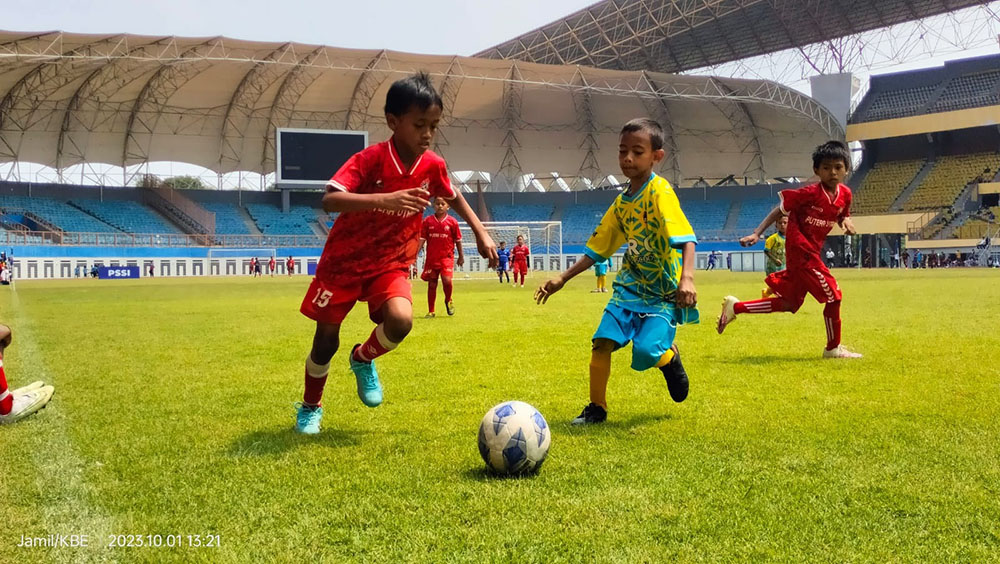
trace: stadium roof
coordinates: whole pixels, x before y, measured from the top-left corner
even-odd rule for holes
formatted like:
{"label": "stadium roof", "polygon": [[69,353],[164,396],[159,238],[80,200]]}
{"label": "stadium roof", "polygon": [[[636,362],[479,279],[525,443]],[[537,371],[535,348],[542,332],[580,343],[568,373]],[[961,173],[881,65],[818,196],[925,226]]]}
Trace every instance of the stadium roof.
{"label": "stadium roof", "polygon": [[844,137],[835,117],[810,98],[773,82],[545,65],[483,59],[212,38],[0,32],[0,162],[35,162],[61,169],[83,163],[101,163],[129,167],[155,161],[189,162],[220,173],[243,171],[266,174],[274,171],[274,129],[280,127],[368,130],[373,141],[389,137],[381,107],[389,83],[418,69],[432,73],[445,101],[445,120],[436,145],[454,170],[484,170],[512,180],[525,172],[545,176],[554,171],[572,184],[574,178],[598,179],[617,171],[617,133],[625,120],[642,115],[653,116],[666,125],[668,157],[661,170],[672,180],[688,177],[720,178],[733,174],[757,179],[807,174],[809,149],[829,137]]}
{"label": "stadium roof", "polygon": [[686,0],[604,0],[568,16],[476,54],[480,57],[562,65],[573,64],[616,70],[647,70],[676,73],[808,45],[983,4],[980,0]]}

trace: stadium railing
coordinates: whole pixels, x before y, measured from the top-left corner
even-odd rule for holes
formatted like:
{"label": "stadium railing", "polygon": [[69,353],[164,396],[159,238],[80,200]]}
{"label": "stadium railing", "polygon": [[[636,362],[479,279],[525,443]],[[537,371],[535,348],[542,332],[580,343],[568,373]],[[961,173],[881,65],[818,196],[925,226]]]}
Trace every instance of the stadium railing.
{"label": "stadium railing", "polygon": [[0,245],[52,245],[130,247],[225,247],[230,248],[253,247],[322,247],[326,239],[313,235],[232,235],[172,234],[158,233],[150,234],[114,233],[54,232],[45,231],[6,231],[0,234]]}

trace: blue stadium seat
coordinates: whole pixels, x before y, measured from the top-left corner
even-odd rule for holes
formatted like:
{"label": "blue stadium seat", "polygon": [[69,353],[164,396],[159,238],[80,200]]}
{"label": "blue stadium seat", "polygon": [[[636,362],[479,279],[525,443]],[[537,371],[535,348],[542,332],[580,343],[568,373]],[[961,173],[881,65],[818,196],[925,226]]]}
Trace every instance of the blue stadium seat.
{"label": "blue stadium seat", "polygon": [[119,230],[87,213],[62,201],[48,198],[6,195],[0,197],[0,208],[11,210],[25,210],[66,232],[99,233],[119,233]]}
{"label": "blue stadium seat", "polygon": [[165,234],[177,234],[181,233],[180,229],[171,224],[152,210],[138,202],[126,200],[107,200],[79,199],[69,201],[72,205],[87,212],[109,224],[121,230],[129,233],[144,234],[160,233]]}
{"label": "blue stadium seat", "polygon": [[492,220],[500,222],[533,221],[549,221],[553,212],[554,206],[550,205],[493,205],[491,209]]}

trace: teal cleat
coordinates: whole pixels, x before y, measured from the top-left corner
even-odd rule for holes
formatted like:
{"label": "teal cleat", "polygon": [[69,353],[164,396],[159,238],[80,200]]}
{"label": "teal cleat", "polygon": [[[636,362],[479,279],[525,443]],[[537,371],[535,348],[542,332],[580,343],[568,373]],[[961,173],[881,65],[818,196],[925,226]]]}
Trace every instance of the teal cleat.
{"label": "teal cleat", "polygon": [[383,392],[374,363],[357,362],[354,358],[354,351],[362,345],[358,344],[353,347],[350,358],[350,367],[356,376],[358,396],[365,405],[373,408],[378,406],[382,403],[383,397]]}
{"label": "teal cleat", "polygon": [[311,407],[300,402],[295,404],[297,409],[296,424],[296,430],[300,433],[308,435],[314,435],[320,433],[320,423],[323,414],[323,410],[321,406]]}

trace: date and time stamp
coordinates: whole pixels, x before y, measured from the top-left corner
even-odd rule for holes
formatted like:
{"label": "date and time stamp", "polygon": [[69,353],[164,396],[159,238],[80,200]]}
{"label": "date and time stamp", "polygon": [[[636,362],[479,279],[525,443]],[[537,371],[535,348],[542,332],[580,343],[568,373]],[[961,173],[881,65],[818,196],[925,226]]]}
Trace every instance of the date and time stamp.
{"label": "date and time stamp", "polygon": [[174,548],[213,549],[222,547],[221,535],[209,533],[186,534],[169,533],[167,534],[109,534],[100,536],[84,534],[53,534],[42,536],[31,536],[21,535],[14,545],[15,549],[50,549],[54,548],[83,549],[101,548],[115,550],[119,549]]}

